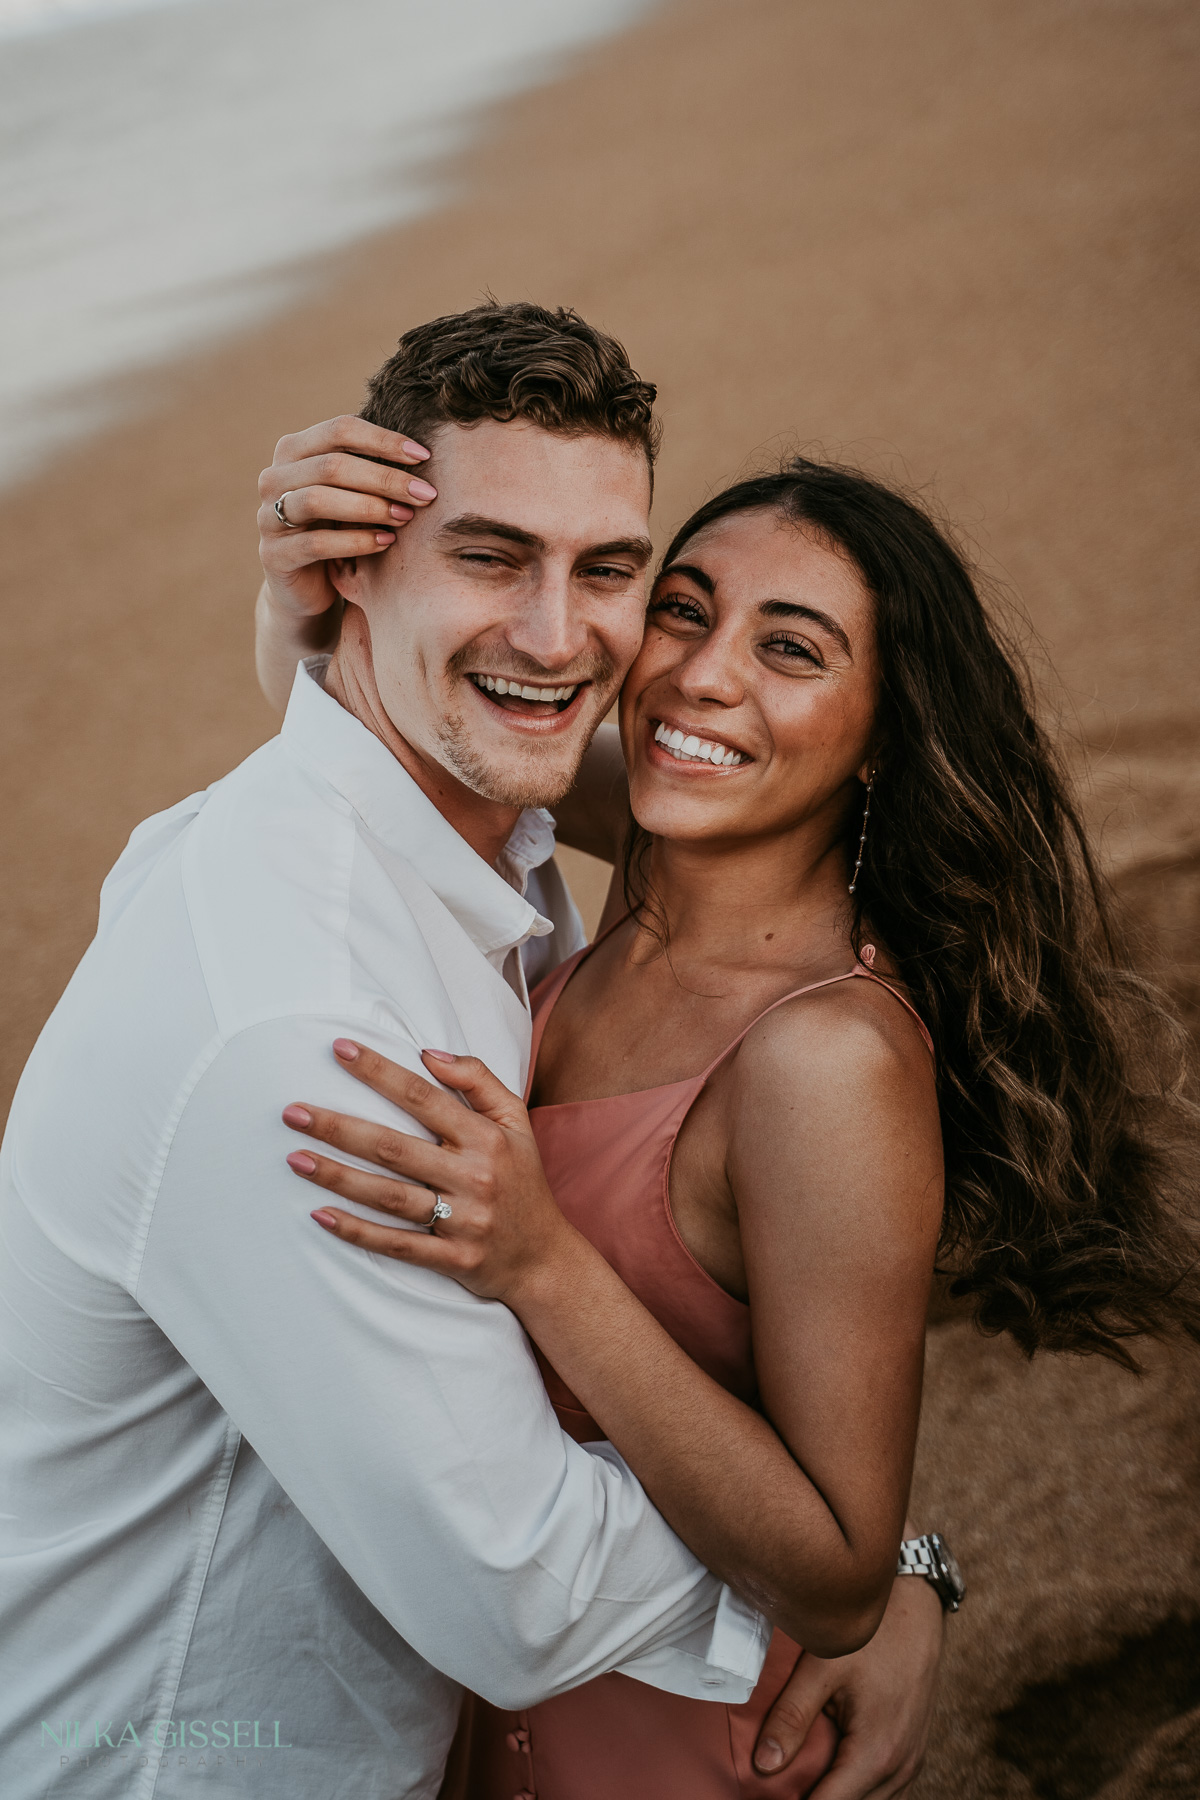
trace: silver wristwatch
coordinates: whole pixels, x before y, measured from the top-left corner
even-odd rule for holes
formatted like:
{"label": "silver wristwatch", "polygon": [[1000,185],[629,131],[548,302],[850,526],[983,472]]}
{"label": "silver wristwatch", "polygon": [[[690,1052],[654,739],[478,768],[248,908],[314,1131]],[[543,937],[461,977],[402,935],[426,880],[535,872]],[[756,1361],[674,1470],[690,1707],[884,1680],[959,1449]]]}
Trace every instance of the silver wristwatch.
{"label": "silver wristwatch", "polygon": [[965,1595],[965,1584],[959,1565],[940,1534],[933,1533],[902,1541],[896,1574],[924,1577],[935,1590],[945,1610],[956,1613]]}

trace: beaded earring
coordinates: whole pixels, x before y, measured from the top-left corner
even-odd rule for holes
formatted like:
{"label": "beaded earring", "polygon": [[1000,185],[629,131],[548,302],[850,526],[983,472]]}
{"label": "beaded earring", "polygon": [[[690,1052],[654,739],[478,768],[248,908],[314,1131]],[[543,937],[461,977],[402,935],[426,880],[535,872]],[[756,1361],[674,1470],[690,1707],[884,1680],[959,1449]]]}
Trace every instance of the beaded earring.
{"label": "beaded earring", "polygon": [[875,772],[872,768],[869,775],[866,792],[861,834],[853,873],[848,890],[850,894],[854,895],[863,857]]}

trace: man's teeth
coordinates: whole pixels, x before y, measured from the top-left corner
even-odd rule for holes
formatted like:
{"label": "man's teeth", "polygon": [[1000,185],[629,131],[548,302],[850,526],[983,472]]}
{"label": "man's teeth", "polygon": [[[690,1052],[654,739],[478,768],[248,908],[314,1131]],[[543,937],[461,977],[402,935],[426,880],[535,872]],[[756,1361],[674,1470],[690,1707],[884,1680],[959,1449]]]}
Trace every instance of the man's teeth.
{"label": "man's teeth", "polygon": [[542,688],[490,676],[472,675],[472,679],[478,687],[501,696],[507,695],[533,701],[547,703],[570,700],[578,689],[580,683],[554,688]]}
{"label": "man's teeth", "polygon": [[743,754],[718,743],[703,740],[694,735],[686,735],[678,729],[672,730],[661,722],[655,731],[654,740],[678,760],[708,761],[714,766],[736,766],[747,760]]}

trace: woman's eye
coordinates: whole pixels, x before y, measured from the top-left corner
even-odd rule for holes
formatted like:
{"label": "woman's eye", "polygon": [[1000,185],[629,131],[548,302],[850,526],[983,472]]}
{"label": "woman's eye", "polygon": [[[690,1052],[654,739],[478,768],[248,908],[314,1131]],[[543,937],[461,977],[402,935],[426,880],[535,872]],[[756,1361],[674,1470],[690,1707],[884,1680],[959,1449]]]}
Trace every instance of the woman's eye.
{"label": "woman's eye", "polygon": [[703,626],[707,624],[707,619],[703,609],[697,602],[685,596],[666,594],[653,599],[648,608],[648,617],[672,617],[682,622]]}
{"label": "woman's eye", "polygon": [[779,653],[785,660],[802,661],[816,667],[823,667],[821,659],[813,646],[804,640],[786,635],[778,635],[768,640],[764,647],[769,650]]}

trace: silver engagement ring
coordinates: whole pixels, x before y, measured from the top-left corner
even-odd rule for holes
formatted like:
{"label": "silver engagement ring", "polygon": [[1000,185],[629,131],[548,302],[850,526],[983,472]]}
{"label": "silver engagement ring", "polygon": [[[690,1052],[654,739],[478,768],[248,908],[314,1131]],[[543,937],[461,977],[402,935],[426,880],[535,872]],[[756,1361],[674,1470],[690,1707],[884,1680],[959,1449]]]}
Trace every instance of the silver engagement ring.
{"label": "silver engagement ring", "polygon": [[431,1226],[440,1220],[447,1219],[452,1216],[452,1207],[437,1195],[433,1211],[426,1225]]}
{"label": "silver engagement ring", "polygon": [[288,493],[284,493],[274,504],[274,511],[282,526],[289,530],[297,528],[296,523],[287,518],[284,506]]}

